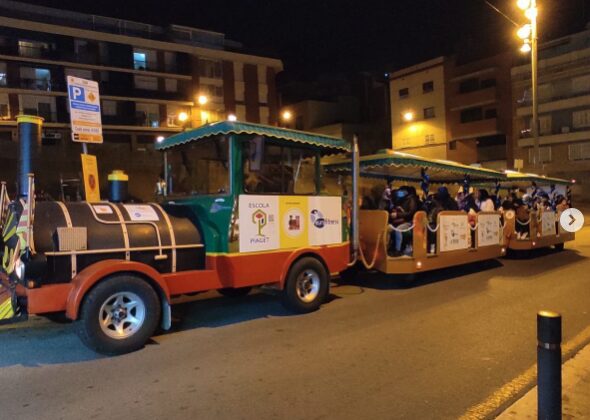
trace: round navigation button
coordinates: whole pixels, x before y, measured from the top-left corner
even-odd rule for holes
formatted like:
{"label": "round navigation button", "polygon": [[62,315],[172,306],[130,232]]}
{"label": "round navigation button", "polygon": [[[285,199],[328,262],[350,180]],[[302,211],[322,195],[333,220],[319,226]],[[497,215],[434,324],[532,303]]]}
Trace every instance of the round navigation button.
{"label": "round navigation button", "polygon": [[580,230],[584,225],[584,216],[581,211],[575,208],[570,208],[563,211],[560,217],[560,224],[562,228],[568,232],[576,232]]}

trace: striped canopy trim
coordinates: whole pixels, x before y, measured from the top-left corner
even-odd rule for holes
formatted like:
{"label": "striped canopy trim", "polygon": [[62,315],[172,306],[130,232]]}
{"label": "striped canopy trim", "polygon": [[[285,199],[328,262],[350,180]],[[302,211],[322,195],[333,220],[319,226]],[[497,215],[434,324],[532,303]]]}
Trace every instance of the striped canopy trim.
{"label": "striped canopy trim", "polygon": [[202,126],[198,128],[173,135],[156,144],[156,150],[162,150],[183,144],[200,140],[220,135],[228,135],[232,134],[243,135],[243,134],[264,136],[281,141],[299,143],[316,147],[331,153],[344,152],[350,152],[350,144],[345,140],[333,137],[283,128],[251,123],[239,122],[223,121]]}

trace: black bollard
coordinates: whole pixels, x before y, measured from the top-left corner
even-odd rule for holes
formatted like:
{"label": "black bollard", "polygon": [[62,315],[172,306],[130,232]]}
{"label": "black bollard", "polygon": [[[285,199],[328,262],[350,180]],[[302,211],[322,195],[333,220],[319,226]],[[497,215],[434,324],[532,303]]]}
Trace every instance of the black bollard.
{"label": "black bollard", "polygon": [[537,348],[538,392],[538,419],[547,420],[557,420],[562,418],[562,402],[561,397],[562,389],[561,366],[561,342],[562,336],[561,315],[557,313],[549,311],[540,311],[537,315],[537,334],[538,344]]}
{"label": "black bollard", "polygon": [[26,197],[28,194],[28,185],[29,173],[35,172],[37,168],[34,167],[33,161],[36,156],[39,147],[41,143],[43,118],[37,116],[23,115],[18,115],[17,118],[19,141],[18,179],[18,193],[19,197]]}

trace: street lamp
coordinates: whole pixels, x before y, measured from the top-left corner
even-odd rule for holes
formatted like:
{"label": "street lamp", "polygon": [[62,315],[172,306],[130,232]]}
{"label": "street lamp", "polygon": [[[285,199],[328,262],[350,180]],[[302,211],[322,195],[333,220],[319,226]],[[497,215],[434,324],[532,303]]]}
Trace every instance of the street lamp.
{"label": "street lamp", "polygon": [[227,118],[229,122],[230,121],[233,122],[237,121],[237,116],[234,114],[229,114]]}
{"label": "street lamp", "polygon": [[205,95],[199,95],[197,99],[198,99],[198,103],[201,105],[206,105],[208,102],[208,97]]}
{"label": "street lamp", "polygon": [[158,136],[156,139],[157,143],[161,143],[165,140],[164,136]]}
{"label": "street lamp", "polygon": [[524,11],[525,16],[530,22],[521,27],[517,32],[518,37],[523,40],[523,44],[519,50],[524,53],[531,53],[531,73],[532,95],[532,113],[531,128],[533,139],[533,166],[537,167],[541,163],[539,145],[539,130],[538,107],[538,36],[537,19],[538,13],[537,4],[537,0],[517,0],[517,6]]}
{"label": "street lamp", "polygon": [[412,111],[408,111],[404,113],[403,116],[404,121],[409,122],[413,121],[414,119],[414,113]]}
{"label": "street lamp", "polygon": [[292,113],[288,110],[284,110],[281,116],[283,120],[283,121],[287,122],[291,120],[292,118]]}
{"label": "street lamp", "polygon": [[188,113],[183,111],[178,114],[178,118],[179,122],[183,123],[187,121],[188,119]]}

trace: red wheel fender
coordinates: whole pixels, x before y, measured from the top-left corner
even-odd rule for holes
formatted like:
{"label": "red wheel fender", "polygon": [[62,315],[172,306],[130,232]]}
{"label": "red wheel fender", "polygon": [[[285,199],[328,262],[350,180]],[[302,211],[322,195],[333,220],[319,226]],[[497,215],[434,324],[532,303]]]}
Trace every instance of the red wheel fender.
{"label": "red wheel fender", "polygon": [[315,258],[319,261],[326,267],[326,271],[330,274],[330,272],[324,259],[320,254],[311,249],[307,248],[308,249],[303,249],[294,251],[284,263],[281,272],[280,284],[281,288],[284,287],[287,277],[289,270],[295,261],[303,256],[307,256]]}
{"label": "red wheel fender", "polygon": [[72,288],[67,298],[66,311],[66,316],[73,320],[77,319],[80,306],[83,299],[86,294],[97,282],[110,275],[123,272],[130,273],[136,273],[151,280],[157,286],[168,302],[170,301],[170,293],[166,282],[160,273],[153,268],[145,264],[137,262],[120,260],[103,260],[87,267],[75,276],[72,282]]}

